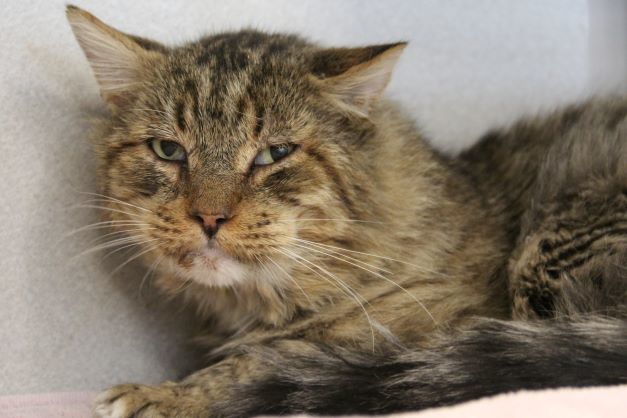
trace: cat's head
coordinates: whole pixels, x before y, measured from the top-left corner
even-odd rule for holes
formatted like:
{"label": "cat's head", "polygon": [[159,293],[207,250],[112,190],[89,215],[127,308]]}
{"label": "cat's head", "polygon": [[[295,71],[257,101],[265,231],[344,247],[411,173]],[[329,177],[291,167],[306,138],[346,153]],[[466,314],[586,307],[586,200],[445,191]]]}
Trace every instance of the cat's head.
{"label": "cat's head", "polygon": [[128,233],[130,242],[140,246],[140,253],[158,269],[180,278],[211,286],[232,286],[245,280],[274,281],[276,285],[290,286],[289,267],[307,264],[300,256],[307,240],[330,244],[353,239],[349,223],[341,220],[358,220],[377,216],[368,203],[376,191],[375,181],[368,178],[369,169],[377,164],[368,151],[375,127],[367,117],[389,80],[392,69],[406,44],[402,43],[359,48],[323,49],[295,36],[268,34],[250,30],[215,35],[175,48],[118,32],[83,10],[70,6],[67,14],[73,30],[93,70],[111,115],[103,135],[95,141],[100,162],[103,202],[113,226]]}

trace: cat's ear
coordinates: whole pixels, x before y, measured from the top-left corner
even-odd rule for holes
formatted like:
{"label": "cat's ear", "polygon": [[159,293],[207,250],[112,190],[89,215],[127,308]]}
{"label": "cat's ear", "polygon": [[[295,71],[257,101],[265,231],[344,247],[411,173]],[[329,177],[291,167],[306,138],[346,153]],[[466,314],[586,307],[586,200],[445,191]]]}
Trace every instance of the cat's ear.
{"label": "cat's ear", "polygon": [[341,105],[363,116],[367,116],[371,107],[382,94],[389,81],[394,67],[407,44],[406,42],[357,48],[336,48],[320,50],[314,54],[312,62],[311,72],[323,82],[326,92]]}
{"label": "cat's ear", "polygon": [[69,5],[66,10],[67,17],[76,38],[91,66],[100,88],[101,95],[108,105],[114,108],[121,108],[132,99],[133,88],[141,81],[142,72],[161,57],[166,48],[157,43],[125,34],[107,25],[89,13],[79,8]]}

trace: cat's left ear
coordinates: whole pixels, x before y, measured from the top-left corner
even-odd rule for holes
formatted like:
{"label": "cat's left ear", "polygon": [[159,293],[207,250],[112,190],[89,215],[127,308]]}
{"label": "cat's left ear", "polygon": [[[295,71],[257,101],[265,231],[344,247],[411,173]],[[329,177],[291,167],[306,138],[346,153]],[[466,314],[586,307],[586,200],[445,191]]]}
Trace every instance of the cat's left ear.
{"label": "cat's left ear", "polygon": [[141,82],[143,72],[150,68],[157,60],[161,59],[166,48],[158,43],[141,38],[125,34],[109,26],[91,14],[75,6],[68,6],[66,11],[68,20],[79,44],[90,64],[100,87],[101,96],[114,111],[132,101],[134,88]]}
{"label": "cat's left ear", "polygon": [[324,90],[336,103],[350,111],[366,117],[372,106],[382,94],[390,79],[394,67],[408,43],[404,42],[397,43],[356,48],[340,48],[324,49],[314,53],[311,66],[311,73],[322,81]]}

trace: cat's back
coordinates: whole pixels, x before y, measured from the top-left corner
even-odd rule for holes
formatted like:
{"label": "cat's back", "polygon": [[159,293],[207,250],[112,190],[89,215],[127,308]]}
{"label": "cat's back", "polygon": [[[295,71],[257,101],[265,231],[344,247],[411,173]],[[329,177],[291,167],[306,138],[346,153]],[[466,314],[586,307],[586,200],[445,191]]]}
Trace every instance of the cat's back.
{"label": "cat's back", "polygon": [[541,192],[556,195],[565,191],[580,188],[583,182],[599,179],[621,183],[627,189],[627,96],[602,100],[598,99],[571,108],[561,115],[561,127],[550,137],[546,153],[539,156],[540,166],[535,183]]}
{"label": "cat's back", "polygon": [[529,207],[532,201],[540,196],[560,194],[575,190],[586,180],[603,178],[627,187],[627,96],[591,100],[568,106],[546,114],[523,119],[507,128],[491,131],[479,140],[476,145],[461,154],[457,161],[464,172],[473,179],[479,190],[489,202],[494,214],[502,217],[511,239],[516,239],[520,230],[520,220]]}
{"label": "cat's back", "polygon": [[502,179],[508,181],[522,175],[533,175],[541,165],[551,159],[558,159],[560,163],[577,158],[583,170],[599,165],[603,156],[619,159],[627,158],[625,154],[617,151],[624,150],[627,139],[627,96],[590,100],[583,103],[570,105],[549,113],[522,119],[510,127],[491,131],[478,140],[475,146],[460,155],[459,159],[472,175],[477,176],[483,180],[500,174],[506,176]]}
{"label": "cat's back", "polygon": [[487,207],[506,229],[512,252],[509,262],[509,283],[515,317],[545,316],[553,312],[568,278],[584,284],[596,277],[607,284],[624,282],[624,273],[611,270],[613,266],[620,266],[627,251],[625,244],[627,215],[627,97],[596,99],[559,110],[547,115],[522,120],[508,129],[489,133],[474,147],[461,155],[458,162],[467,175],[473,179],[481,194],[490,203]]}

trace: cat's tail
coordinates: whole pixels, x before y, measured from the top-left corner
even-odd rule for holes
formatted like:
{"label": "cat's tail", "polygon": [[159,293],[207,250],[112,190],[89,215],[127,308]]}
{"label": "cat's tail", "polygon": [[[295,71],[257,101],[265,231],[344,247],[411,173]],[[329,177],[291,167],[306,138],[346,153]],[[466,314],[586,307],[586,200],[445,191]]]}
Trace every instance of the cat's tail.
{"label": "cat's tail", "polygon": [[305,412],[326,414],[383,413],[414,410],[451,404],[508,391],[572,386],[576,387],[627,383],[627,323],[626,319],[586,316],[576,320],[512,321],[483,320],[474,327],[443,339],[436,347],[424,350],[395,350],[385,354],[357,353],[348,350],[300,342],[281,341],[269,346],[251,348],[253,355],[269,365],[273,373],[261,381],[239,388],[239,402],[228,407],[232,416],[246,416],[252,413],[280,414]]}
{"label": "cat's tail", "polygon": [[262,370],[268,371],[265,377],[237,388],[238,400],[222,407],[226,416],[248,416],[261,413],[272,414],[300,413],[335,414],[370,414],[417,410],[424,408],[447,405],[514,390],[627,384],[627,247],[613,247],[612,255],[601,258],[601,264],[590,263],[583,278],[563,273],[559,290],[552,300],[552,317],[545,319],[506,321],[491,319],[479,319],[471,326],[443,336],[427,349],[388,347],[381,346],[377,353],[359,351],[295,339],[278,339],[268,344],[246,347],[247,355],[255,357]]}

